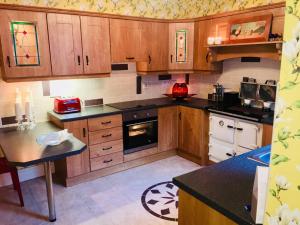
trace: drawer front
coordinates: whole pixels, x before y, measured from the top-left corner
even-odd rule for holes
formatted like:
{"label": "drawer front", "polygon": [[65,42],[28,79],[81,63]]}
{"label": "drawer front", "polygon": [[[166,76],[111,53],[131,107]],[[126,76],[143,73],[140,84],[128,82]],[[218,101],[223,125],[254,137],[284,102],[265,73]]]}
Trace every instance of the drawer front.
{"label": "drawer front", "polygon": [[123,139],[123,131],[122,127],[117,127],[115,128],[107,129],[99,131],[91,132],[89,132],[89,145],[99,144],[116,140]]}
{"label": "drawer front", "polygon": [[97,158],[91,159],[91,171],[93,171],[105,168],[119,164],[123,163],[123,152],[118,152],[120,153],[115,153],[103,156]]}
{"label": "drawer front", "polygon": [[97,131],[99,130],[111,128],[118,127],[122,126],[122,115],[120,114],[116,115],[97,118],[88,119],[88,127],[89,131]]}
{"label": "drawer front", "polygon": [[123,152],[123,141],[122,139],[120,140],[107,142],[100,144],[90,146],[90,158],[94,158],[110,154],[118,152]]}

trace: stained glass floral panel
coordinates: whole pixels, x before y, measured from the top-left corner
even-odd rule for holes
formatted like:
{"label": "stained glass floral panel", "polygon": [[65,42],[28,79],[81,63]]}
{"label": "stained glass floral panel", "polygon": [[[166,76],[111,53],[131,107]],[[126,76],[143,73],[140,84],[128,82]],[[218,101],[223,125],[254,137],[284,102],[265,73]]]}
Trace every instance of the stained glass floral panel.
{"label": "stained glass floral panel", "polygon": [[15,60],[17,66],[39,66],[40,62],[38,44],[36,25],[34,23],[26,22],[11,22],[11,29],[13,41],[14,54]]}
{"label": "stained glass floral panel", "polygon": [[181,63],[185,63],[186,61],[187,56],[186,47],[187,43],[186,36],[186,30],[179,30],[177,31],[176,32],[176,62]]}

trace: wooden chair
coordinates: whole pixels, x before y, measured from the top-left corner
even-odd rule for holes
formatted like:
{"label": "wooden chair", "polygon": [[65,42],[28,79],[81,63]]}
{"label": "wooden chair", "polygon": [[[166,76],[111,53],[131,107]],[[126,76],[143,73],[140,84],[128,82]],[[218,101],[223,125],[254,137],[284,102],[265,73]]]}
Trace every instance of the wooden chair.
{"label": "wooden chair", "polygon": [[10,173],[11,175],[12,180],[14,189],[18,192],[21,208],[22,207],[24,206],[23,196],[22,195],[21,188],[19,180],[18,172],[16,167],[12,167],[10,166],[5,158],[1,157],[0,160],[0,174],[6,173]]}

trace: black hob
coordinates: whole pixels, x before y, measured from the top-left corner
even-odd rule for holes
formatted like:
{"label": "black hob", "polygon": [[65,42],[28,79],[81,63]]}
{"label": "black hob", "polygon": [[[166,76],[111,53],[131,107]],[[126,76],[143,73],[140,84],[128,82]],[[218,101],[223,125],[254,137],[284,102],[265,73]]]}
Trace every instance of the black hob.
{"label": "black hob", "polygon": [[155,108],[156,106],[156,104],[143,102],[144,101],[127,101],[129,102],[124,102],[108,104],[107,105],[114,108],[125,111],[130,110],[140,110],[150,108]]}

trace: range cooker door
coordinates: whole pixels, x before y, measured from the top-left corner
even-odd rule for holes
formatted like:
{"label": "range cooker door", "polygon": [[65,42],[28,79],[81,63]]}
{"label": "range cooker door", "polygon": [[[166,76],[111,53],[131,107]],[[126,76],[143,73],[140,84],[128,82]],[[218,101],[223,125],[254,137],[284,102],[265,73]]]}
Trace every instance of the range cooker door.
{"label": "range cooker door", "polygon": [[210,118],[210,136],[221,141],[232,144],[234,143],[235,129],[235,121],[236,120],[227,118],[220,116],[218,116],[213,114]]}
{"label": "range cooker door", "polygon": [[209,145],[209,160],[215,162],[220,162],[226,160],[235,156],[234,146],[233,145],[231,146],[218,141],[212,139]]}
{"label": "range cooker door", "polygon": [[259,126],[255,124],[239,121],[238,123],[237,121],[236,132],[237,137],[236,135],[237,146],[244,148],[246,148],[252,150],[257,148],[260,147],[258,133],[259,135]]}

